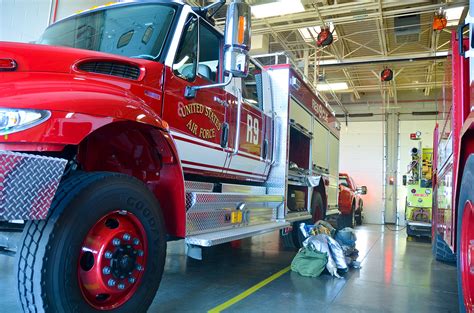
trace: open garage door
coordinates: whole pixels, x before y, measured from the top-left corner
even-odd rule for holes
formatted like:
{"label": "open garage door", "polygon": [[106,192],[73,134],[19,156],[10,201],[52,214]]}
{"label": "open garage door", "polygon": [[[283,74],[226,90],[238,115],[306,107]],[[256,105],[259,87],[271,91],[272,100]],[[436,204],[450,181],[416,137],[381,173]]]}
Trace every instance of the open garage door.
{"label": "open garage door", "polygon": [[384,152],[383,148],[384,132],[384,123],[381,121],[372,121],[370,122],[349,122],[348,126],[343,125],[341,130],[340,161],[340,172],[349,173],[355,179],[357,184],[367,186],[368,191],[367,195],[363,196],[364,202],[364,223],[382,224],[383,196],[383,180]]}

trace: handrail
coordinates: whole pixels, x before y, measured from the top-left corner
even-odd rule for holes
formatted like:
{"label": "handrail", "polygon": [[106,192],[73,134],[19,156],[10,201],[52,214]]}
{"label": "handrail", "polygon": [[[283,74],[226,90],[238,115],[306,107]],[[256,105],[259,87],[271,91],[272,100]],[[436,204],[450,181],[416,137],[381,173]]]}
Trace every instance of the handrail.
{"label": "handrail", "polygon": [[235,88],[237,95],[237,118],[235,140],[235,146],[232,150],[232,154],[234,155],[238,154],[239,150],[240,138],[240,127],[241,117],[242,97],[242,93],[240,89],[239,88]]}

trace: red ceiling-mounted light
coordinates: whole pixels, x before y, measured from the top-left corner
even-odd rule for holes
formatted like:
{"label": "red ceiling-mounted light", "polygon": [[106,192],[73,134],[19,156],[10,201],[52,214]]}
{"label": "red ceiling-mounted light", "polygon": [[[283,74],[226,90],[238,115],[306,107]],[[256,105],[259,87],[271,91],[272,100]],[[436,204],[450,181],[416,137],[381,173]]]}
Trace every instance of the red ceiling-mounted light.
{"label": "red ceiling-mounted light", "polygon": [[441,31],[446,28],[447,24],[446,12],[441,8],[440,8],[438,12],[435,13],[433,21],[433,30],[437,31]]}
{"label": "red ceiling-mounted light", "polygon": [[16,70],[17,66],[17,64],[15,60],[8,58],[0,58],[0,71],[12,71]]}
{"label": "red ceiling-mounted light", "polygon": [[329,27],[324,27],[326,28],[322,28],[321,32],[319,32],[317,38],[317,42],[316,42],[318,47],[324,47],[329,45],[332,44],[333,40],[333,35]]}
{"label": "red ceiling-mounted light", "polygon": [[387,82],[392,80],[393,78],[393,71],[391,69],[387,68],[386,68],[381,72],[380,77],[382,82]]}

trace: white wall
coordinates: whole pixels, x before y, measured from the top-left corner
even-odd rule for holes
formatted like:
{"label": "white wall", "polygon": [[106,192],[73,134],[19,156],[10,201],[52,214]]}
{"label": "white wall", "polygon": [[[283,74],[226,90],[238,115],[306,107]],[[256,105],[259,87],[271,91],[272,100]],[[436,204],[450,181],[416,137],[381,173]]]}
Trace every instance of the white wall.
{"label": "white wall", "polygon": [[383,192],[383,163],[384,153],[383,149],[384,131],[384,124],[381,120],[371,122],[349,122],[348,127],[343,124],[341,129],[340,152],[340,172],[345,172],[352,176],[359,186],[366,185],[368,189],[367,195],[363,196],[364,202],[364,223],[368,223],[381,224],[383,204],[382,198]]}
{"label": "white wall", "polygon": [[39,38],[49,23],[48,19],[52,14],[53,8],[57,1],[57,20],[68,16],[81,10],[88,9],[94,6],[102,5],[111,2],[110,0],[0,0],[0,41],[28,42],[35,41]]}
{"label": "white wall", "polygon": [[48,19],[51,0],[0,0],[0,41],[28,42],[37,40],[42,32],[48,26]]}
{"label": "white wall", "polygon": [[422,148],[433,148],[433,132],[435,125],[435,120],[426,120],[424,121],[400,121],[399,126],[400,138],[399,167],[397,180],[398,184],[397,196],[398,200],[398,208],[399,225],[405,225],[405,217],[404,213],[405,209],[405,202],[407,189],[402,184],[402,176],[406,174],[408,165],[411,160],[410,150],[414,147],[418,147],[418,141],[414,140],[410,140],[410,133],[414,133],[419,130],[422,134],[421,136]]}

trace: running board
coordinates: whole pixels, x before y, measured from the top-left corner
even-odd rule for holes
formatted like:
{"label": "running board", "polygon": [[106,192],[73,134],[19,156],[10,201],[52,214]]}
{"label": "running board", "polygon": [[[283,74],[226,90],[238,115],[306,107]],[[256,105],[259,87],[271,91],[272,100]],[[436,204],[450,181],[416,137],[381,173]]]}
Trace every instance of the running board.
{"label": "running board", "polygon": [[232,229],[213,232],[190,236],[186,237],[185,242],[190,245],[205,247],[209,247],[223,243],[241,239],[253,236],[262,234],[283,228],[288,227],[290,224],[286,222],[271,222],[273,223],[268,223],[251,226],[234,228]]}

